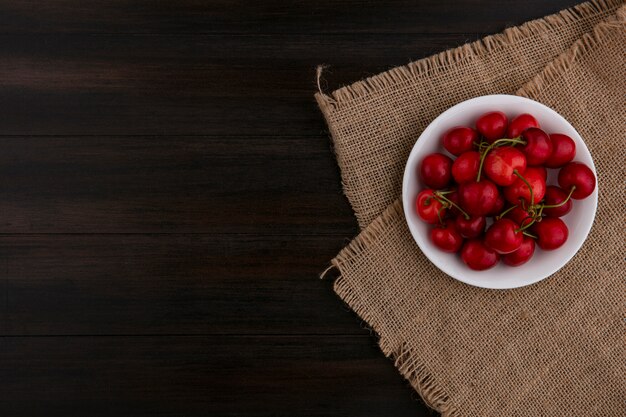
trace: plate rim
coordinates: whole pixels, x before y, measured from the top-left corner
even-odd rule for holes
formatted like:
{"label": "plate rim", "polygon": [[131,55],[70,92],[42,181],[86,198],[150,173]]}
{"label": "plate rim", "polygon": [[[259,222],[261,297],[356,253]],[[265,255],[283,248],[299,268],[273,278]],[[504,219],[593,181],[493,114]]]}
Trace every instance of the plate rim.
{"label": "plate rim", "polygon": [[[476,287],[487,289],[504,290],[525,287],[544,280],[560,270],[577,254],[587,238],[595,221],[599,192],[598,177],[592,155],[582,137],[569,121],[553,109],[544,104],[525,97],[503,94],[494,94],[492,95],[478,96],[465,100],[454,105],[442,112],[427,125],[413,145],[405,164],[402,185],[402,203],[405,214],[405,221],[414,240],[425,257],[437,268],[450,277],[466,284]],[[583,225],[582,231],[584,236],[570,254],[555,269],[531,279],[517,283],[520,285],[497,285],[497,281],[493,281],[495,285],[485,285],[454,273],[451,268],[446,268],[445,264],[441,265],[430,257],[427,252],[422,246],[421,239],[415,236],[420,235],[415,225],[408,220],[407,211],[412,209],[412,202],[410,198],[406,198],[408,190],[409,177],[415,175],[413,168],[415,159],[424,142],[419,142],[423,137],[429,135],[430,131],[434,129],[435,122],[459,111],[459,109],[475,102],[504,99],[530,103],[541,108],[568,125],[577,135],[577,142],[582,143],[585,153],[589,155],[590,167],[596,178],[596,188],[590,196],[593,202],[591,220],[588,224]]]}

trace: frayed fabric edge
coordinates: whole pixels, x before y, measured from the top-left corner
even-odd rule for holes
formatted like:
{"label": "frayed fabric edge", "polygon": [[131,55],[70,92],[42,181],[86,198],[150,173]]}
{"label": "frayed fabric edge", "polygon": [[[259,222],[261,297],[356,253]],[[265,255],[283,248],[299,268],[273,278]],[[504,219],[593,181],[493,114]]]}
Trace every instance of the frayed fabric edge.
{"label": "frayed fabric edge", "polygon": [[[402,200],[398,199],[353,240],[332,260],[330,266],[321,274],[322,279],[331,269],[339,272],[334,283],[334,290],[343,301],[368,324],[372,323],[372,319],[356,293],[343,276],[344,267],[354,262],[360,253],[376,242],[380,235],[388,226],[404,219]],[[425,365],[418,360],[416,352],[404,343],[399,346],[380,334],[375,325],[371,328],[379,337],[379,345],[383,353],[394,361],[394,365],[416,391],[427,405],[445,417],[459,417],[458,410],[451,402],[450,398],[438,384]],[[533,96],[567,70],[577,58],[591,50],[607,36],[616,26],[623,27],[626,19],[626,5],[618,9],[617,16],[597,25],[591,33],[586,34],[573,44],[571,48],[546,66],[543,71],[521,88],[517,94],[524,96]],[[582,14],[603,11],[589,8],[604,7],[612,3],[621,4],[621,0],[617,2],[598,0],[576,6],[552,16],[528,23],[519,28],[514,28],[488,38],[503,36],[514,29],[528,28],[534,24],[547,24],[553,19],[570,19],[575,18],[574,12]],[[357,98],[337,96],[339,91],[355,87],[353,85],[333,92],[334,99],[320,92],[315,95],[323,112],[330,112],[341,100]],[[385,77],[390,73],[408,67],[401,67],[354,84],[370,82],[372,78]],[[449,54],[444,53],[408,65],[419,65],[422,61],[434,59],[439,56]],[[479,41],[473,44],[465,45],[456,50],[462,50],[484,41]],[[370,85],[356,95],[369,93],[367,88],[377,88]],[[318,69],[318,78],[322,70]]]}
{"label": "frayed fabric edge", "polygon": [[536,97],[539,93],[569,70],[573,63],[592,50],[598,45],[603,43],[606,37],[611,36],[616,27],[623,29],[626,24],[626,6],[622,6],[617,12],[616,15],[603,22],[595,26],[592,32],[585,34],[579,39],[566,51],[552,61],[537,75],[518,90],[515,94],[525,97]]}
{"label": "frayed fabric edge", "polygon": [[389,207],[333,259],[330,266],[322,275],[333,269],[339,273],[334,283],[334,291],[358,316],[370,325],[372,330],[379,337],[378,344],[384,354],[393,360],[394,364],[401,374],[417,392],[425,403],[444,417],[458,417],[457,408],[452,404],[449,396],[439,385],[426,366],[418,360],[418,355],[412,348],[405,343],[398,344],[381,333],[358,294],[343,275],[344,269],[355,261],[359,254],[375,243],[387,227],[404,221],[404,216],[401,199],[398,199]]}
{"label": "frayed fabric edge", "polygon": [[[552,30],[556,27],[579,20],[590,15],[607,12],[623,3],[623,0],[592,0],[543,18],[527,22],[517,27],[508,28],[502,32],[440,53],[390,70],[336,90],[328,95],[319,90],[315,95],[318,105],[326,117],[342,105],[349,102],[369,95],[380,90],[399,83],[406,83],[417,78],[434,72],[441,69],[462,63],[474,57],[479,56],[507,47],[513,43],[539,32]],[[318,80],[324,66],[317,68]]]}

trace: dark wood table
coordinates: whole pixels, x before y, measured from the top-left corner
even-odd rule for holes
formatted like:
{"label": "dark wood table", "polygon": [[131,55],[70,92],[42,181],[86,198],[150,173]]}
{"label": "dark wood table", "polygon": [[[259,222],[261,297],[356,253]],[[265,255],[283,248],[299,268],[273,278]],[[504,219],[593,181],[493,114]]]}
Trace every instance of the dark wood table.
{"label": "dark wood table", "polygon": [[357,232],[357,225],[343,194],[324,121],[313,100],[315,65],[332,64],[325,77],[327,90],[564,8],[576,1],[328,1],[155,0],[15,1],[0,1],[0,275],[0,416],[433,416],[384,357],[366,326],[335,297],[330,284],[317,278],[328,262]]}

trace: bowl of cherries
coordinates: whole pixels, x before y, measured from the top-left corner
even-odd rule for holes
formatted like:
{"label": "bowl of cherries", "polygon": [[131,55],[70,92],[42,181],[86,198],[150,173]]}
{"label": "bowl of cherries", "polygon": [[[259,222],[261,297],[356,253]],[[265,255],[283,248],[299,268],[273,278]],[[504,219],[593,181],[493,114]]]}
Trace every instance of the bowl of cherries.
{"label": "bowl of cherries", "polygon": [[405,216],[412,235],[421,250],[434,265],[453,278],[474,286],[497,289],[515,288],[535,283],[555,273],[573,257],[583,244],[594,221],[598,195],[595,169],[591,155],[582,138],[567,120],[545,105],[526,98],[506,95],[493,95],[474,98],[453,106],[435,119],[423,132],[412,149],[405,168],[402,193]]}

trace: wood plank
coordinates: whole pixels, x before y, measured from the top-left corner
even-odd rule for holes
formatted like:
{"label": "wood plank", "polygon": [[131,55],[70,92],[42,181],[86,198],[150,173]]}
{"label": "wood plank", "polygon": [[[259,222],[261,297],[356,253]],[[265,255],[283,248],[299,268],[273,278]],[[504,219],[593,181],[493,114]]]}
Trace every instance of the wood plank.
{"label": "wood plank", "polygon": [[0,191],[0,233],[253,233],[280,234],[332,234],[353,237],[358,230],[352,212],[341,191],[339,173],[326,135],[308,137],[119,137],[0,137],[0,177],[3,185]]}
{"label": "wood plank", "polygon": [[291,416],[295,415],[432,416],[377,348],[374,339],[317,274],[357,230],[353,216],[340,189],[339,174],[331,152],[324,123],[313,99],[315,65],[332,64],[323,85],[328,90],[579,2],[559,0],[441,2],[437,0],[255,2],[251,0],[84,0],[0,1],[0,252],[0,416]]}
{"label": "wood plank", "polygon": [[299,337],[62,337],[0,338],[0,414],[15,417],[84,415],[95,416],[129,415],[136,416],[289,416],[300,415],[313,416],[346,415],[373,416],[433,416],[415,396],[389,361],[385,360],[370,337]]}
{"label": "wood plank", "polygon": [[314,79],[315,66],[321,63],[332,64],[326,83],[328,90],[410,61],[477,38],[475,34],[429,35],[275,35],[257,36],[209,35],[0,35],[0,135],[317,135],[326,132],[326,126],[313,97],[316,87]]}
{"label": "wood plank", "polygon": [[491,0],[460,2],[444,2],[436,0],[424,0],[417,2],[406,0],[375,1],[357,0],[337,2],[332,0],[275,2],[247,0],[181,0],[166,2],[157,2],[149,0],[85,0],[78,5],[70,0],[52,0],[42,1],[22,0],[17,2],[5,1],[0,4],[0,26],[5,33],[185,33],[358,33],[437,33],[474,31],[478,27],[481,31],[494,32],[503,27],[540,17],[577,4],[579,0],[553,0],[548,3],[541,0],[529,0],[522,2],[511,0]]}
{"label": "wood plank", "polygon": [[331,289],[332,282],[319,280],[319,273],[347,241],[338,236],[316,236],[310,237],[235,235],[4,235],[0,236],[0,335],[225,334],[368,334],[355,314],[349,311]]}

